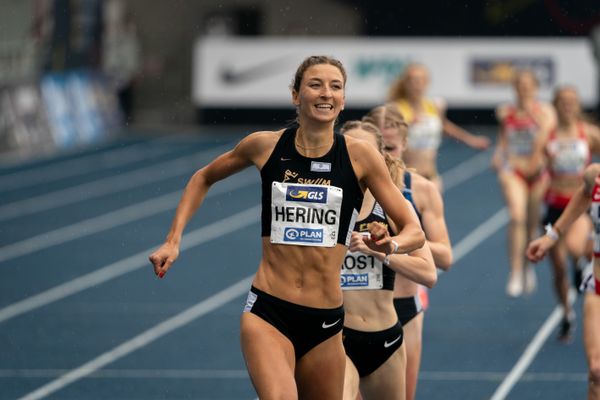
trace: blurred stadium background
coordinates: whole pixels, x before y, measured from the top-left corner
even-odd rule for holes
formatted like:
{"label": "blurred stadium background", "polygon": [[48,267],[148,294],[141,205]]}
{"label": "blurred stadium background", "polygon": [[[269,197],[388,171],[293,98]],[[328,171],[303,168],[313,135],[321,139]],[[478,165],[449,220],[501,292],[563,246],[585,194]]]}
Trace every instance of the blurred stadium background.
{"label": "blurred stadium background", "polygon": [[305,0],[301,2],[278,0],[182,0],[150,3],[142,0],[0,0],[0,154],[27,156],[99,142],[123,132],[122,127],[253,123],[280,125],[292,116],[287,88],[295,67],[306,54],[317,51],[337,56],[345,62],[350,74],[348,97],[350,108],[342,118],[353,118],[385,98],[388,83],[410,62],[424,62],[434,75],[430,93],[448,100],[450,118],[462,123],[488,123],[493,120],[492,109],[500,102],[511,99],[508,84],[515,67],[534,67],[542,81],[542,97],[548,98],[556,83],[576,84],[588,109],[596,107],[598,97],[592,35],[600,20],[600,4],[596,1],[533,0],[444,2],[389,2],[381,0]]}
{"label": "blurred stadium background", "polygon": [[[298,63],[308,54],[323,53],[340,58],[348,70],[347,105],[341,119],[352,119],[385,100],[389,83],[411,62],[425,63],[433,75],[429,93],[447,100],[449,118],[477,133],[493,136],[496,131],[493,110],[500,103],[512,100],[510,82],[516,68],[534,68],[541,82],[541,97],[549,101],[554,87],[567,83],[577,86],[586,110],[599,116],[600,1],[520,0],[390,2],[382,0],[166,0],[0,0],[0,221],[0,342],[0,398],[126,399],[254,399],[237,342],[239,315],[258,255],[258,176],[249,170],[216,187],[188,230],[188,244],[175,273],[163,282],[148,271],[147,254],[163,237],[185,182],[195,169],[228,148],[256,126],[279,128],[295,116],[288,87]],[[516,300],[504,296],[506,265],[504,226],[508,220],[493,172],[488,168],[490,151],[480,153],[445,138],[438,163],[444,177],[446,214],[457,265],[431,292],[433,307],[428,311],[419,399],[559,399],[584,398],[587,375],[580,328],[570,348],[547,340],[558,321],[548,268],[539,267],[540,287],[536,295]],[[197,266],[221,266],[217,274]]]}

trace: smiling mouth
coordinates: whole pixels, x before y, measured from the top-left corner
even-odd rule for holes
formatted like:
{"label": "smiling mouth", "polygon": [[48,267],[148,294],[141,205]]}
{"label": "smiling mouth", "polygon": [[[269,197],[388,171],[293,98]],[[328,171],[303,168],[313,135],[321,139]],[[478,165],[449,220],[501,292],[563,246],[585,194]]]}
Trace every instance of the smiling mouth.
{"label": "smiling mouth", "polygon": [[320,110],[332,110],[334,109],[333,105],[329,104],[318,104],[314,107]]}

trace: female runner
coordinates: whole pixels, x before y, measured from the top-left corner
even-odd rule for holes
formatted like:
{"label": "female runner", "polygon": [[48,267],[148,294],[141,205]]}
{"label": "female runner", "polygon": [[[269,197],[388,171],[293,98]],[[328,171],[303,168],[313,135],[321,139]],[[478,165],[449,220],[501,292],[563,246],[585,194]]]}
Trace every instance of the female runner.
{"label": "female runner", "polygon": [[427,91],[429,84],[429,72],[423,64],[410,64],[392,85],[388,97],[389,101],[396,103],[399,111],[408,124],[408,142],[404,158],[407,167],[415,168],[419,174],[433,181],[441,191],[442,183],[437,171],[437,155],[443,133],[466,144],[471,147],[482,150],[487,149],[491,143],[487,137],[474,135],[455,124],[445,117],[445,104],[443,100],[438,98],[427,98]]}
{"label": "female runner", "polygon": [[[342,288],[344,292],[344,305],[346,316],[343,333],[343,341],[347,356],[344,398],[350,400],[356,400],[359,389],[363,399],[405,399],[405,363],[406,359],[402,328],[395,310],[393,298],[395,275],[431,287],[436,283],[437,275],[432,256],[427,245],[407,255],[397,255],[387,256],[383,253],[371,250],[362,239],[368,234],[369,225],[375,223],[383,224],[392,236],[396,231],[394,223],[388,219],[385,213],[367,190],[352,236],[348,253],[342,266]],[[351,121],[345,123],[341,130],[344,135],[368,141],[382,152],[383,143],[379,129],[369,122]],[[393,180],[401,188],[404,169],[401,162],[386,155],[385,160]]]}
{"label": "female runner", "polygon": [[[600,153],[600,129],[584,120],[578,94],[574,87],[564,86],[556,89],[553,103],[557,113],[558,123],[546,136],[545,148],[547,160],[547,168],[550,174],[550,184],[545,196],[547,211],[543,223],[550,226],[555,223],[582,182],[584,170],[591,160],[591,153]],[[575,315],[568,300],[569,282],[567,276],[567,253],[574,260],[582,259],[587,265],[587,240],[591,231],[591,221],[588,215],[581,214],[550,250],[549,255],[553,268],[555,292],[564,312],[559,332],[559,341],[570,342],[575,321]],[[575,261],[576,269],[579,262]]]}
{"label": "female runner", "polygon": [[[434,183],[424,178],[414,171],[405,169],[400,173],[403,182],[402,187],[405,198],[411,202],[419,217],[426,236],[426,241],[431,251],[436,266],[444,270],[449,270],[452,263],[452,250],[444,214],[444,206],[442,197]],[[416,284],[414,280],[407,279],[400,274],[396,274],[394,297],[394,302],[397,313],[404,330],[407,357],[406,374],[406,399],[411,400],[415,397],[421,358],[424,315],[428,302],[428,293],[426,287]],[[394,158],[401,161],[407,144],[407,125],[394,103],[387,103],[372,109],[363,120],[372,121],[382,130],[385,151]]]}
{"label": "female runner", "polygon": [[530,243],[527,249],[527,257],[533,262],[539,262],[549,251],[580,216],[590,210],[590,214],[594,227],[593,254],[593,272],[584,282],[585,286],[584,309],[584,345],[587,358],[589,375],[588,380],[588,400],[600,400],[600,164],[595,163],[588,166],[584,172],[583,182],[572,196],[571,200],[558,220],[546,230],[546,234]]}
{"label": "female runner", "polygon": [[370,230],[371,239],[364,241],[371,249],[388,254],[409,252],[424,245],[424,235],[391,179],[381,155],[369,143],[334,134],[334,124],[345,103],[346,73],[340,61],[324,56],[310,56],[300,64],[292,84],[292,100],[297,109],[297,126],[277,131],[258,131],[247,136],[232,150],[225,153],[195,173],[187,184],[164,244],[149,257],[156,275],[162,278],[177,258],[184,228],[204,199],[209,188],[215,183],[252,165],[260,171],[262,182],[262,255],[241,319],[241,338],[242,350],[253,385],[261,399],[342,399],[345,359],[341,333],[344,317],[340,284],[340,266],[344,259],[356,216],[361,206],[364,191],[368,189],[399,229],[393,240],[382,226],[374,224]]}
{"label": "female runner", "polygon": [[491,165],[496,170],[509,213],[508,243],[510,270],[505,292],[511,297],[519,297],[523,292],[530,293],[536,288],[536,278],[534,268],[526,264],[524,255],[526,244],[534,237],[540,221],[539,215],[541,202],[548,185],[548,179],[544,163],[544,138],[542,133],[550,130],[555,124],[556,118],[552,105],[537,100],[538,80],[531,70],[524,70],[517,73],[514,80],[514,87],[516,94],[516,103],[503,105],[498,108],[496,114],[501,127]]}

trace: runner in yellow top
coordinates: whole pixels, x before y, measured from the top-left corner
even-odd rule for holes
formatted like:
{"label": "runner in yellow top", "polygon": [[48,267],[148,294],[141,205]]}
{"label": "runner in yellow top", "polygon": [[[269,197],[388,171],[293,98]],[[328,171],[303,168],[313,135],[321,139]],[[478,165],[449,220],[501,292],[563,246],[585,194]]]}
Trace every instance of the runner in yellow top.
{"label": "runner in yellow top", "polygon": [[415,168],[418,173],[433,181],[441,191],[442,183],[437,171],[436,163],[437,153],[443,133],[460,141],[471,147],[482,150],[487,149],[491,143],[487,137],[473,135],[450,121],[445,116],[445,104],[443,100],[427,98],[426,93],[429,83],[429,75],[425,66],[420,64],[410,64],[393,84],[389,94],[389,100],[397,103],[400,112],[409,125],[408,147],[404,155],[404,160],[408,167]]}

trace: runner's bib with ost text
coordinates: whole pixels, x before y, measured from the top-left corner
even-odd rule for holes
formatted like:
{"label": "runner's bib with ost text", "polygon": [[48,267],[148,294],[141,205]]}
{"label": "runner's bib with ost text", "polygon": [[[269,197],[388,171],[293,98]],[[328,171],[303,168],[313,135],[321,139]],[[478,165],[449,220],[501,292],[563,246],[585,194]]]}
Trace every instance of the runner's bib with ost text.
{"label": "runner's bib with ost text", "polygon": [[383,288],[383,266],[382,262],[373,256],[365,254],[361,252],[347,252],[342,266],[341,275],[341,284],[342,290],[375,290]]}
{"label": "runner's bib with ost text", "polygon": [[333,247],[337,244],[343,195],[343,189],[333,186],[300,184],[279,182],[273,181],[272,185],[271,208],[271,230],[270,243],[322,247]]}

